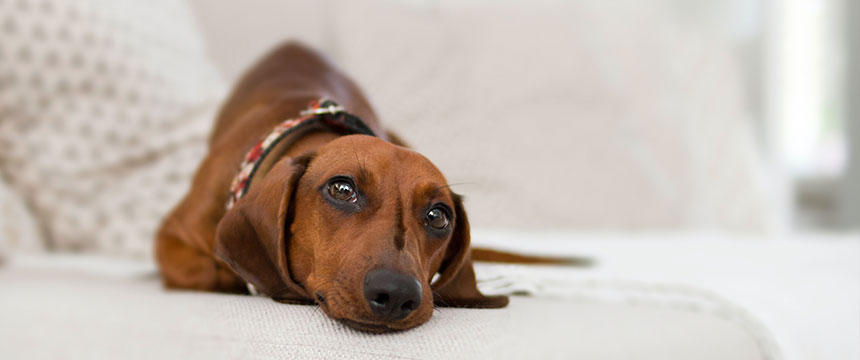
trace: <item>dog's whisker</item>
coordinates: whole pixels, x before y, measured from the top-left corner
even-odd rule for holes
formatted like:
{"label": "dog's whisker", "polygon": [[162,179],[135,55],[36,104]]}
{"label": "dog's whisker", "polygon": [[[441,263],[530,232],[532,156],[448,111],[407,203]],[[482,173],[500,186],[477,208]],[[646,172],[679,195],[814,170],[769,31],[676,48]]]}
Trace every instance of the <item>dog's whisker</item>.
{"label": "dog's whisker", "polygon": [[368,172],[366,168],[364,163],[361,160],[358,154],[358,150],[356,148],[354,143],[352,146],[353,150],[353,154],[358,168],[358,173],[361,178],[367,177]]}
{"label": "dog's whisker", "polygon": [[453,186],[466,185],[479,185],[478,183],[474,182],[460,182],[458,183],[451,183],[440,186],[434,189],[433,191],[436,191],[447,188],[452,188]]}

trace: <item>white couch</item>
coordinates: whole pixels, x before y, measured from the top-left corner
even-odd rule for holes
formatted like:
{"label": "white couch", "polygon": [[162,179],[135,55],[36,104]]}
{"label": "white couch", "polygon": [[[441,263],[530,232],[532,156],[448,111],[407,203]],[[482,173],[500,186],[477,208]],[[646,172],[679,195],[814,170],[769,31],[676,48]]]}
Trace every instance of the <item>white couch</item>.
{"label": "white couch", "polygon": [[860,354],[856,321],[860,313],[860,242],[856,236],[782,239],[778,244],[706,234],[658,234],[634,236],[619,234],[506,233],[477,231],[477,243],[538,253],[548,250],[592,257],[598,262],[591,268],[560,268],[480,264],[477,269],[481,289],[488,293],[531,294],[513,297],[509,308],[498,310],[438,309],[429,323],[413,330],[395,334],[371,335],[354,331],[328,318],[313,306],[283,305],[261,297],[166,291],[158,284],[152,263],[81,255],[23,255],[12,258],[0,271],[0,338],[5,358],[197,358],[405,358],[416,359],[461,358],[697,359],[850,359]]}
{"label": "white couch", "polygon": [[[777,355],[768,335],[749,318],[737,316],[729,304],[712,305],[699,299],[689,301],[690,294],[665,288],[655,295],[644,282],[638,290],[615,285],[601,290],[617,292],[625,301],[600,299],[581,294],[577,298],[513,297],[510,307],[500,310],[436,309],[432,321],[416,329],[397,334],[373,335],[356,332],[324,316],[316,307],[278,304],[266,298],[162,290],[149,265],[86,257],[55,256],[46,258],[18,257],[0,272],[0,319],[0,337],[5,359],[70,358],[163,358],[210,359],[257,358],[273,359],[330,358],[478,359],[483,358],[684,359],[774,359]],[[595,291],[594,286],[553,287],[557,290]]]}

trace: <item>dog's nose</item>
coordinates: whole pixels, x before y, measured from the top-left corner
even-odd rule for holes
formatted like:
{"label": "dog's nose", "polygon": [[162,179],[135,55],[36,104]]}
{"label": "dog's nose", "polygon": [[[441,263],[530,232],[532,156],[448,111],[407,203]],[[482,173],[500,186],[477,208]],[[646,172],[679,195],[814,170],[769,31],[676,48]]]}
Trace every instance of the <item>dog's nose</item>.
{"label": "dog's nose", "polygon": [[385,320],[393,321],[403,319],[421,304],[421,283],[414,277],[386,269],[377,269],[367,272],[364,283],[364,295],[373,313]]}

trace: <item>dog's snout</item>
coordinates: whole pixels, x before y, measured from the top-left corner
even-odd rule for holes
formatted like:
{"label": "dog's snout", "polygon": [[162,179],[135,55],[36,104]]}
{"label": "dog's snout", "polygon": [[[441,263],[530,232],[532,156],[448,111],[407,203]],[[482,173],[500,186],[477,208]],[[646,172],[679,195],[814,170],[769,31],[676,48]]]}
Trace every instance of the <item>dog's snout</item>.
{"label": "dog's snout", "polygon": [[370,307],[375,315],[382,319],[390,321],[403,319],[420,306],[422,287],[419,281],[414,277],[386,269],[375,269],[366,274],[364,284],[364,295]]}

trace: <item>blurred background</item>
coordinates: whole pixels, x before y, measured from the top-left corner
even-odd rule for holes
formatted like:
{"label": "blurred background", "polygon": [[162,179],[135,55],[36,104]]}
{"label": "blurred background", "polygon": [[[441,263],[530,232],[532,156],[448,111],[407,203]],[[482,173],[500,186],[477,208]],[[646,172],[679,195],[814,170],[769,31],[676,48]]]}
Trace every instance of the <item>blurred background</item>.
{"label": "blurred background", "polygon": [[385,123],[441,168],[456,191],[465,195],[473,226],[484,229],[528,229],[595,232],[710,232],[779,238],[788,233],[849,231],[860,226],[858,163],[858,4],[845,0],[651,1],[542,0],[533,2],[468,0],[267,1],[219,2],[201,0],[142,2],[9,0],[2,3],[0,59],[0,169],[6,231],[18,246],[148,256],[153,232],[161,218],[186,190],[191,174],[205,152],[205,141],[215,113],[236,79],[262,55],[284,40],[299,40],[325,53],[363,88]]}
{"label": "blurred background", "polygon": [[190,175],[203,154],[211,119],[233,82],[262,55],[284,40],[299,40],[321,50],[362,86],[384,122],[440,167],[456,191],[467,196],[471,219],[476,227],[498,229],[550,229],[607,232],[704,231],[773,236],[801,231],[844,231],[860,227],[858,119],[858,4],[845,0],[649,1],[539,0],[526,5],[518,1],[449,0],[289,1],[248,0],[240,3],[193,0],[188,3],[9,1],[3,2],[0,99],[0,173],[6,186],[3,211],[8,214],[4,227],[16,234],[15,247],[42,247],[146,255],[158,220],[186,190]]}

